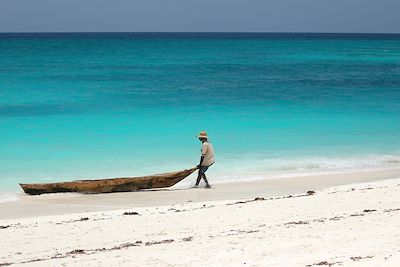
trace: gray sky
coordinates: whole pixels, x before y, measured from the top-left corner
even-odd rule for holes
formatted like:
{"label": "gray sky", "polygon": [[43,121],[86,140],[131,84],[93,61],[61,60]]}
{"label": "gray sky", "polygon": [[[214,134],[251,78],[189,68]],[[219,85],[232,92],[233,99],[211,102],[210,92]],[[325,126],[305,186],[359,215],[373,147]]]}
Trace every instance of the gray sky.
{"label": "gray sky", "polygon": [[400,33],[400,0],[0,0],[0,32],[82,32],[93,31],[97,32],[128,31],[151,31],[155,32],[176,31],[194,32],[201,31],[279,32],[385,32]]}

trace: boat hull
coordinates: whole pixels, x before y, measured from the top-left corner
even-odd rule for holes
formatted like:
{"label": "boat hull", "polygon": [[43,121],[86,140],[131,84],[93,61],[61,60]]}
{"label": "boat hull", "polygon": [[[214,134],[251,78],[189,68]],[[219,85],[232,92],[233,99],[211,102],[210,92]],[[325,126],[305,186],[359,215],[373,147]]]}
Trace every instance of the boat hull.
{"label": "boat hull", "polygon": [[181,171],[141,177],[133,177],[115,178],[92,180],[80,180],[68,182],[37,184],[20,184],[25,193],[32,195],[37,195],[49,193],[74,192],[85,193],[101,193],[124,192],[138,191],[143,189],[166,188],[174,185],[194,172],[198,168],[193,168]]}

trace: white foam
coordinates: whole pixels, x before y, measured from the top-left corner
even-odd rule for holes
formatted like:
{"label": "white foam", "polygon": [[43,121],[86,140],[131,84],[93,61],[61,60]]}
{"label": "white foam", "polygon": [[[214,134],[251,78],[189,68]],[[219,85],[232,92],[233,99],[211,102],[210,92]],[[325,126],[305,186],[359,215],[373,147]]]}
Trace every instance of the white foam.
{"label": "white foam", "polygon": [[215,166],[211,167],[208,173],[211,179],[215,183],[255,180],[274,178],[291,177],[297,177],[313,175],[334,174],[347,173],[357,171],[371,171],[392,169],[396,169],[400,168],[400,156],[394,155],[364,155],[366,156],[328,157],[323,157],[319,156],[299,158],[271,158],[267,159],[246,157],[246,160],[240,159],[220,160]]}
{"label": "white foam", "polygon": [[0,192],[0,203],[11,202],[20,200],[19,199],[19,198],[17,194],[15,193],[4,193]]}

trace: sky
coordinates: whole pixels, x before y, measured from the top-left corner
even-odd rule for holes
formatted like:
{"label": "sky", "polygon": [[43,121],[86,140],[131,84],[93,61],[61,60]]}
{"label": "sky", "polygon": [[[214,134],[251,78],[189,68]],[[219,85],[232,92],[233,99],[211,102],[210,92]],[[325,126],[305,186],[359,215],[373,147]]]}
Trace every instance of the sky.
{"label": "sky", "polygon": [[0,0],[0,32],[342,32],[365,33],[400,33],[400,0]]}

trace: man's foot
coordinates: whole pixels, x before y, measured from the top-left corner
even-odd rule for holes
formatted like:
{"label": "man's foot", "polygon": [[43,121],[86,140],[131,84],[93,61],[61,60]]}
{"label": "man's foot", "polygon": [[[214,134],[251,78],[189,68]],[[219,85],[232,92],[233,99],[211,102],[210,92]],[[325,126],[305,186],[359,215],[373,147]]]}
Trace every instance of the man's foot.
{"label": "man's foot", "polygon": [[195,185],[190,188],[198,188],[198,185]]}
{"label": "man's foot", "polygon": [[211,189],[211,185],[210,184],[206,184],[205,188],[209,189],[210,187]]}

